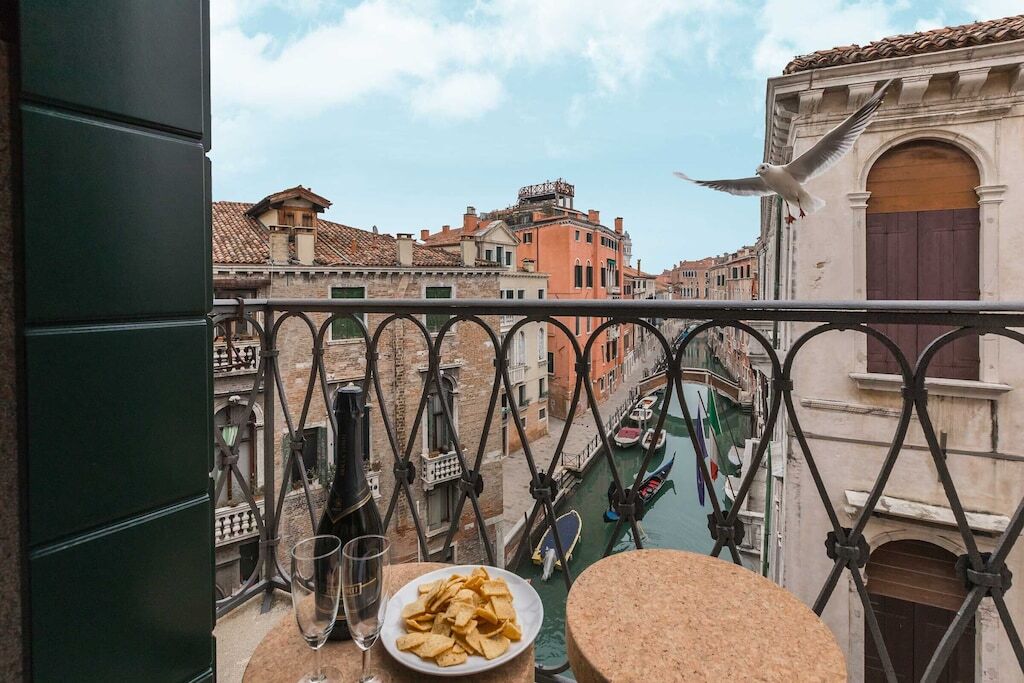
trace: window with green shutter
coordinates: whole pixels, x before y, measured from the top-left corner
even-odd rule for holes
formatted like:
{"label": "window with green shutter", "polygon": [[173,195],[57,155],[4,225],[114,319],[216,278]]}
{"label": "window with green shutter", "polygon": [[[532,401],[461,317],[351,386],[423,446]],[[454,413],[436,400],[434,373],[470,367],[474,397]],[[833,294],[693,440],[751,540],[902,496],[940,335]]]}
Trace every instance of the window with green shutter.
{"label": "window with green shutter", "polygon": [[[427,328],[430,333],[437,333],[444,324],[451,317],[446,314],[427,314],[425,317],[425,323]],[[425,299],[452,299],[452,289],[449,285],[444,287],[425,287]]]}
{"label": "window with green shutter", "polygon": [[[356,321],[344,316],[332,322],[331,329],[331,340],[362,339],[363,335],[359,325]],[[365,287],[357,286],[346,286],[344,287],[331,287],[331,299],[365,299]],[[366,315],[362,314],[362,322],[366,324]]]}

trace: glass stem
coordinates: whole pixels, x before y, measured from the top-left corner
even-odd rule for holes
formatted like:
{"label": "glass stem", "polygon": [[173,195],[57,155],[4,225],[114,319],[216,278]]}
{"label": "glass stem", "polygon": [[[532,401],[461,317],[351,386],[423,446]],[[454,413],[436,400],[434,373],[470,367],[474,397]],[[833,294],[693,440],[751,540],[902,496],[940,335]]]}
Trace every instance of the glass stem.
{"label": "glass stem", "polygon": [[362,671],[360,681],[366,681],[367,677],[367,671],[369,655],[369,648],[362,650]]}
{"label": "glass stem", "polygon": [[316,676],[317,676],[316,680],[321,682],[325,680],[325,674],[323,669],[322,660],[322,646],[315,649]]}

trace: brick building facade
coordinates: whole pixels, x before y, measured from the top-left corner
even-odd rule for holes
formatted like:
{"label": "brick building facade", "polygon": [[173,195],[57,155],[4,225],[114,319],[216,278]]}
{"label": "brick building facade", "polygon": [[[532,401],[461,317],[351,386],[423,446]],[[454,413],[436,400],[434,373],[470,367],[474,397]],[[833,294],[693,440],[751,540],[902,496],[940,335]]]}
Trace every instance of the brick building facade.
{"label": "brick building facade", "polygon": [[[300,187],[269,196],[257,204],[218,202],[213,203],[213,266],[216,297],[353,298],[498,298],[499,268],[464,261],[462,256],[416,245],[410,234],[393,238],[327,221],[318,216],[330,203]],[[390,322],[380,339],[377,367],[387,409],[403,447],[414,426],[418,429],[412,460],[417,476],[413,489],[419,517],[427,527],[428,544],[433,554],[441,547],[458,495],[459,470],[441,413],[440,400],[448,399],[465,456],[471,460],[479,445],[493,377],[494,350],[486,333],[475,325],[460,322],[446,335],[442,350],[443,392],[432,389],[422,423],[413,426],[429,363],[426,342],[418,327],[406,320]],[[215,331],[215,425],[222,426],[253,383],[259,342],[246,325]],[[279,367],[289,410],[297,421],[310,377],[312,338],[309,328],[299,317],[282,322],[277,342]],[[354,320],[338,320],[326,332],[324,357],[329,397],[343,384],[362,381],[365,371],[365,344]],[[315,508],[319,511],[334,445],[321,390],[317,384],[304,430],[303,465],[312,476]],[[393,454],[382,422],[380,399],[372,390],[368,397],[369,451],[366,469],[377,504],[386,509],[393,490]],[[486,485],[480,500],[490,540],[500,537],[502,509],[501,436],[495,420],[487,439],[481,475]],[[240,465],[259,493],[264,483],[262,412],[258,408],[247,429],[241,431]],[[282,548],[311,531],[301,487],[286,495],[282,526]],[[406,500],[400,497],[391,530],[396,561],[418,557],[415,531]],[[245,540],[218,536],[218,583],[227,586],[247,562]],[[457,561],[479,562],[484,556],[470,506],[466,504],[455,540]],[[278,398],[275,479],[280,487],[290,439]],[[226,490],[218,502],[218,515],[238,505],[238,492]],[[242,358],[254,358],[251,364],[228,362],[224,350],[229,336]],[[387,316],[369,313],[364,319],[371,334]],[[317,327],[327,321],[327,314],[310,312],[309,317]],[[434,332],[444,320],[427,317],[423,322]],[[496,330],[498,319],[484,320]]]}

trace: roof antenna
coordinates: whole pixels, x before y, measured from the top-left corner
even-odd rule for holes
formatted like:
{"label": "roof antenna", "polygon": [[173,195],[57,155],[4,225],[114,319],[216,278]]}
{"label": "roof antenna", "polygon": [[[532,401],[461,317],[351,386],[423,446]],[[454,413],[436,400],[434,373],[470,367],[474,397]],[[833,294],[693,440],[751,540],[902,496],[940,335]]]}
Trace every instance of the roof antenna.
{"label": "roof antenna", "polygon": [[372,229],[373,234],[378,234],[378,229],[376,225],[374,225],[373,224]]}

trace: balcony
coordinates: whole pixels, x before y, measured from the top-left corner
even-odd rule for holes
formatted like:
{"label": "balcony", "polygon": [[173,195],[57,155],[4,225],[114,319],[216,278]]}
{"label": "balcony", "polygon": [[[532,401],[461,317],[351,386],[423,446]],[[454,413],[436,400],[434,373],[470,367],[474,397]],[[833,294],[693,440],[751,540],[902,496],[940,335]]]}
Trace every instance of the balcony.
{"label": "balcony", "polygon": [[608,294],[616,296],[621,294],[621,290],[620,286],[616,285],[608,285],[607,290]]}
{"label": "balcony", "polygon": [[508,331],[515,323],[518,318],[517,316],[509,315],[501,315],[499,321],[500,331],[503,333]]}
{"label": "balcony", "polygon": [[458,454],[454,452],[427,455],[422,458],[422,479],[425,490],[429,490],[438,484],[460,478],[463,472]]}
{"label": "balcony", "polygon": [[262,500],[256,504],[256,511],[247,503],[226,507],[216,508],[214,515],[214,539],[217,547],[242,541],[259,536],[259,527],[257,521],[257,516],[263,513]]}
{"label": "balcony", "polygon": [[516,364],[508,367],[509,382],[513,385],[522,384],[525,380],[525,375],[527,367],[526,364]]}
{"label": "balcony", "polygon": [[620,336],[620,328],[616,325],[611,327],[607,331],[607,337],[609,341],[617,340]]}
{"label": "balcony", "polygon": [[[316,520],[320,512],[315,483],[282,478],[302,449],[293,445],[276,461],[284,433],[295,436],[294,445],[329,398],[319,380],[335,370],[324,365],[323,334],[333,314],[376,314],[368,318],[454,312],[453,322],[483,318],[531,316],[548,321],[579,315],[607,319],[566,361],[580,364],[600,353],[595,347],[600,333],[620,325],[641,326],[661,358],[658,371],[645,380],[645,392],[657,383],[669,398],[682,394],[687,384],[715,384],[708,370],[687,368],[688,347],[710,329],[737,329],[749,335],[751,349],[763,354],[764,403],[753,406],[766,438],[756,438],[726,501],[706,462],[691,455],[702,450],[694,429],[678,428],[691,483],[695,463],[709,499],[697,519],[683,520],[702,533],[710,554],[741,565],[743,558],[773,558],[767,542],[786,536],[765,517],[754,520],[749,503],[770,501],[761,482],[802,483],[802,515],[814,522],[814,559],[787,565],[787,580],[799,573],[805,599],[818,615],[837,602],[852,615],[865,615],[864,639],[874,643],[870,623],[877,618],[865,577],[891,523],[942,531],[962,572],[963,600],[947,633],[985,619],[1016,647],[1017,603],[1006,603],[1012,552],[1024,525],[1024,503],[1018,486],[1000,485],[979,490],[969,468],[1002,468],[1001,483],[1024,480],[1021,458],[965,444],[964,423],[986,419],[1011,407],[1004,394],[984,402],[983,409],[932,410],[932,403],[950,398],[930,396],[925,379],[936,356],[953,341],[972,336],[1002,337],[997,365],[1006,371],[1023,366],[1017,344],[1024,344],[1024,305],[989,302],[820,302],[464,300],[455,311],[441,300],[271,300],[245,301],[246,310],[273,319],[302,316],[310,325],[276,326],[252,343],[265,360],[251,376],[252,392],[234,391],[243,399],[234,427],[243,428],[257,404],[263,424],[260,502],[246,489],[247,503],[215,512],[217,550],[242,542],[259,541],[260,555],[252,575],[216,604],[221,618],[253,597],[289,590],[284,549],[294,519]],[[609,536],[621,539],[596,554],[654,545],[657,534],[626,533],[626,529],[655,528],[656,516],[644,517],[637,492],[641,476],[652,465],[653,451],[626,465],[611,440],[622,414],[639,396],[639,387],[621,387],[628,400],[599,404],[596,380],[580,372],[580,385],[567,402],[569,434],[592,427],[575,418],[585,410],[592,412],[594,428],[572,442],[553,439],[549,451],[534,450],[529,442],[521,455],[529,485],[522,486],[524,540],[498,550],[497,536],[483,533],[474,521],[487,519],[481,499],[504,483],[481,476],[493,447],[458,433],[456,421],[442,414],[456,446],[450,453],[415,458],[422,435],[395,428],[396,403],[376,384],[387,379],[376,345],[387,343],[371,328],[369,349],[353,344],[354,359],[368,359],[364,381],[387,434],[373,464],[385,529],[404,534],[411,553],[398,559],[404,561],[451,551],[456,534],[477,534],[469,544],[479,548],[479,557],[459,560],[517,566],[551,521],[544,511],[563,487],[588,474],[586,463],[600,459],[605,478],[597,488],[619,516]],[[815,362],[815,352],[858,347],[832,343],[839,336],[880,339],[901,367],[899,395],[856,388],[844,364]],[[525,366],[506,366],[512,339],[458,371],[485,376],[489,393],[465,398],[500,431],[500,394],[509,396],[509,429],[523,421],[514,386],[525,378]],[[919,357],[908,357],[890,338],[902,325],[950,327]],[[432,522],[425,494],[436,490],[445,483],[463,516],[453,515],[441,549],[427,545],[442,538]],[[220,492],[227,479],[239,479],[237,432],[220,428],[215,488]],[[829,441],[823,431],[847,424],[853,414],[884,423],[889,432],[876,442],[860,431]],[[415,359],[425,378],[447,367],[440,339]],[[907,468],[924,468],[914,484],[930,492],[926,505],[906,493]],[[857,486],[843,485],[835,465],[846,458],[857,458]],[[569,663],[537,665],[537,680],[558,681]],[[215,301],[212,324],[238,314],[237,301]],[[789,352],[782,357],[768,334],[777,325],[788,333]],[[834,382],[860,394],[844,403],[829,397]],[[941,670],[957,639],[951,636],[931,660]],[[303,370],[283,382],[281,362],[286,355]],[[677,422],[691,426],[699,417],[686,401]],[[583,568],[559,558],[571,571],[557,575],[569,585]],[[401,406],[409,424],[423,393]],[[670,340],[663,332],[696,321],[683,336]],[[884,666],[890,659],[883,640],[875,644]],[[670,321],[663,329],[643,322],[649,319]],[[281,330],[305,328],[286,339]],[[283,387],[264,395],[261,387]],[[664,412],[653,427],[664,428]],[[796,533],[789,543],[807,542]]]}
{"label": "balcony", "polygon": [[252,374],[257,371],[260,355],[260,345],[258,341],[252,340],[236,340],[232,341],[218,341],[213,344],[213,372],[216,377]]}

